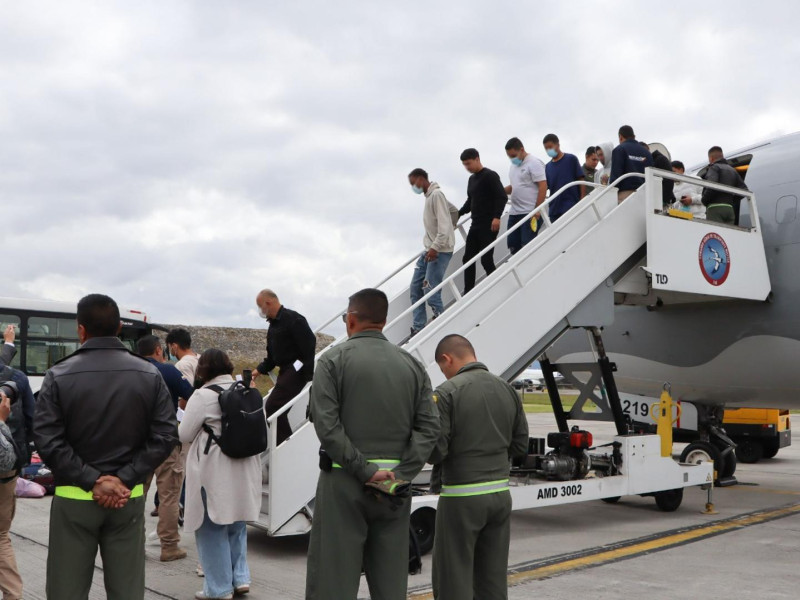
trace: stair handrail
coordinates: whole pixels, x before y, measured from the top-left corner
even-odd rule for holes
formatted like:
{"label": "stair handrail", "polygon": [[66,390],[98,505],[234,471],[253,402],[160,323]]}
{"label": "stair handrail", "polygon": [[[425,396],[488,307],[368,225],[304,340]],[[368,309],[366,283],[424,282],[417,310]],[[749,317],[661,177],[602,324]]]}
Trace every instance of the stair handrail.
{"label": "stair handrail", "polygon": [[752,217],[751,220],[751,225],[748,229],[755,233],[760,222],[759,220],[757,204],[755,201],[755,193],[751,191],[713,182],[694,176],[683,175],[666,170],[651,168],[652,174],[663,179],[668,179],[685,183],[699,187],[707,188],[729,193],[746,198],[750,207]]}
{"label": "stair handrail", "polygon": [[[541,204],[527,214],[525,218],[516,224],[479,253],[438,285],[433,288],[418,301],[404,311],[384,327],[387,328],[403,318],[426,300],[430,295],[435,293],[450,283],[469,266],[476,263],[484,254],[493,249],[512,232],[527,223],[529,217],[540,212],[548,228],[552,224],[545,208],[566,190],[581,185],[597,188],[601,187],[606,188],[592,201],[592,205],[608,191],[615,188],[617,183],[631,177],[645,178],[643,174],[635,173],[629,173],[615,180],[614,185],[603,186],[592,182],[578,181],[565,185]],[[267,420],[270,425],[274,424],[280,416],[286,413],[299,402],[302,396],[302,392],[270,416]],[[339,338],[318,353],[320,355],[343,338]],[[270,441],[273,442],[273,432],[276,428],[270,426]],[[462,298],[461,294],[454,290],[457,299]],[[341,318],[340,314],[337,318]]]}

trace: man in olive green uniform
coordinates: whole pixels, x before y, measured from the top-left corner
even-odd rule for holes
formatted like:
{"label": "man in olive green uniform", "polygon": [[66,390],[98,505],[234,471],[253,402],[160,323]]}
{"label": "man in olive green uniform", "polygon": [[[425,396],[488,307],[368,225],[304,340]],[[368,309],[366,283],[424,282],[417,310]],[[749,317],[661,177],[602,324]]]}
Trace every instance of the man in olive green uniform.
{"label": "man in olive green uniform", "polygon": [[311,417],[321,444],[321,470],[317,490],[307,569],[306,598],[316,600],[356,600],[363,564],[372,600],[405,600],[407,593],[410,498],[378,498],[364,487],[366,483],[393,480],[411,481],[420,471],[438,439],[439,423],[429,378],[423,366],[408,353],[389,342],[381,333],[386,321],[388,305],[385,293],[367,288],[351,296],[345,319],[349,340],[325,352],[315,367],[310,402]]}
{"label": "man in olive green uniform", "polygon": [[449,335],[441,340],[435,352],[435,359],[448,381],[439,386],[434,394],[440,414],[441,434],[430,461],[441,466],[441,492],[437,512],[433,562],[433,596],[443,600],[464,599],[496,600],[507,598],[507,574],[510,532],[511,497],[509,489],[510,457],[526,455],[528,447],[528,426],[520,397],[509,384],[488,372],[486,366],[477,361],[473,347],[467,339],[458,335]]}

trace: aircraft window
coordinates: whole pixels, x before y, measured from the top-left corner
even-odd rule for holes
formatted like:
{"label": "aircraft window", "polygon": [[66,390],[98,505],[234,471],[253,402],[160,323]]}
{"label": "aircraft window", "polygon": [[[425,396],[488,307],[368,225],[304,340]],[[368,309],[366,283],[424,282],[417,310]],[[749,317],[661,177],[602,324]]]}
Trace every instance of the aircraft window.
{"label": "aircraft window", "polygon": [[776,220],[778,224],[784,224],[789,223],[795,220],[797,215],[797,197],[792,195],[788,195],[779,198],[776,205]]}

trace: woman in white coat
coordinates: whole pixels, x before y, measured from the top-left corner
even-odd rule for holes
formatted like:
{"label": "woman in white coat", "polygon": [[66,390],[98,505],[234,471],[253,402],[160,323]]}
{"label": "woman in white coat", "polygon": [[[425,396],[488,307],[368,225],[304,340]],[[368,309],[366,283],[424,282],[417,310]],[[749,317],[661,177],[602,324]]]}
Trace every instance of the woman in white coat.
{"label": "woman in white coat", "polygon": [[189,402],[179,429],[180,440],[184,444],[191,444],[186,461],[186,486],[185,531],[194,531],[200,562],[205,573],[204,590],[196,594],[196,599],[226,599],[249,592],[250,576],[246,558],[246,522],[257,520],[260,512],[261,492],[261,467],[259,455],[238,460],[226,456],[215,443],[211,442],[208,455],[205,450],[209,435],[202,428],[206,424],[219,436],[221,432],[221,410],[218,399],[218,393],[208,387],[214,385],[225,389],[233,383],[233,364],[222,350],[210,349],[201,354],[196,375],[203,383],[203,387],[195,392]]}

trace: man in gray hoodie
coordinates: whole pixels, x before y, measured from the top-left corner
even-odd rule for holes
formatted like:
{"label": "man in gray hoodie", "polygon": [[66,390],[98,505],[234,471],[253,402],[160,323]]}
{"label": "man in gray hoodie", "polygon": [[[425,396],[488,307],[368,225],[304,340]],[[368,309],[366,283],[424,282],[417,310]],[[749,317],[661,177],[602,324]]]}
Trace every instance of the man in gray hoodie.
{"label": "man in gray hoodie", "polygon": [[[455,242],[455,228],[458,218],[458,209],[448,201],[437,183],[429,181],[428,172],[418,167],[409,174],[408,179],[413,191],[418,194],[425,194],[425,203],[423,213],[423,223],[425,232],[423,242],[425,250],[417,260],[410,288],[410,297],[413,305],[442,282],[453,253]],[[413,312],[413,324],[411,330],[413,336],[427,325],[427,311],[425,303],[421,303]],[[428,296],[427,303],[431,308],[434,319],[443,312],[444,308],[440,291]]]}

